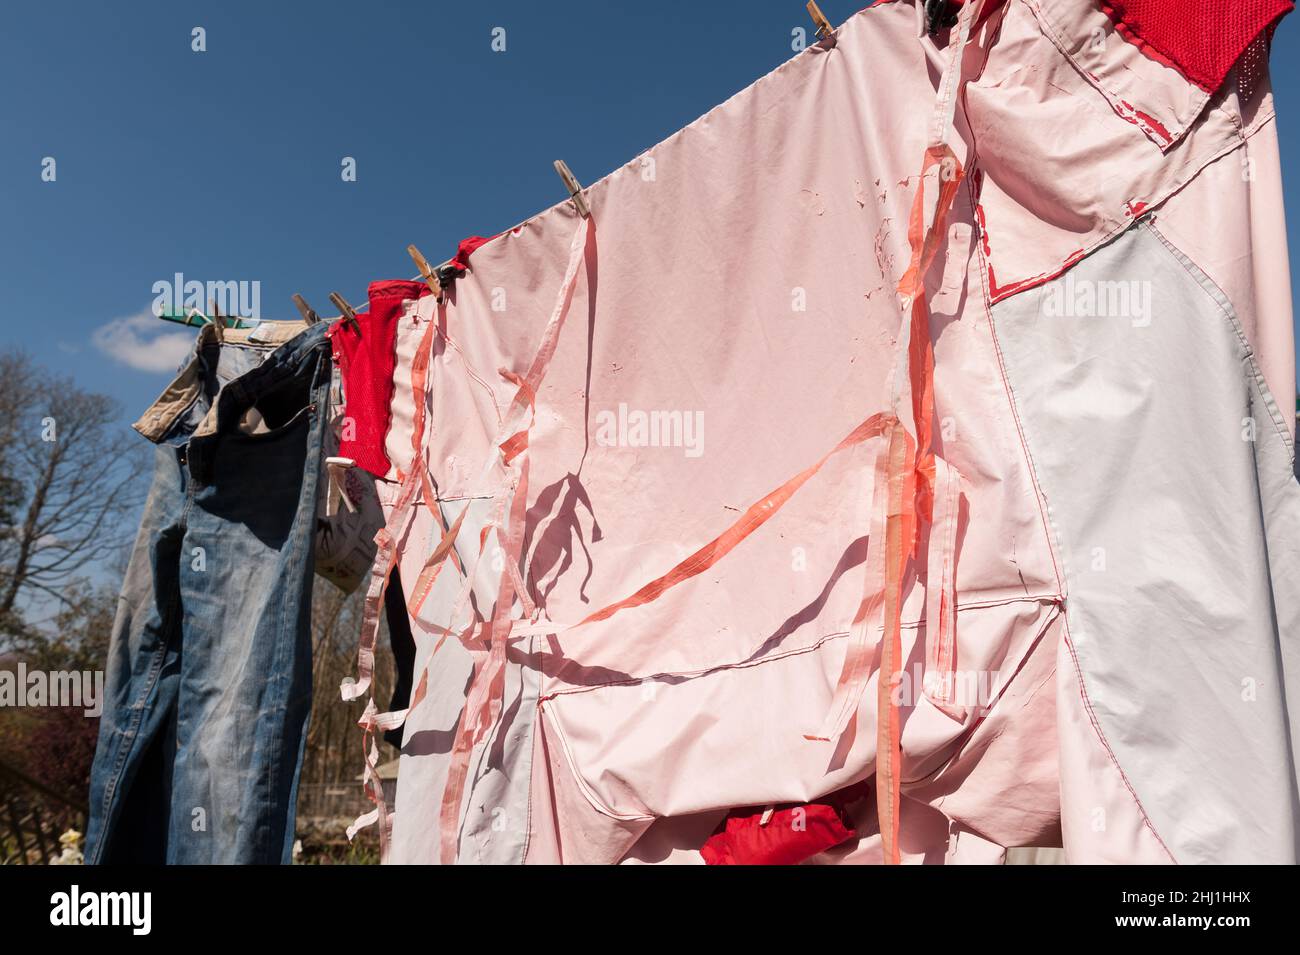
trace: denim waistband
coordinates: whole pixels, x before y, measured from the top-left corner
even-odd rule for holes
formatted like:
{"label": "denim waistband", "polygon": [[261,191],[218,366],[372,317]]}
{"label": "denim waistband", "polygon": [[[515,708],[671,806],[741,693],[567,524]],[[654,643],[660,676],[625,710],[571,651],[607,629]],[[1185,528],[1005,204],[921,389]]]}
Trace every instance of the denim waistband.
{"label": "denim waistband", "polygon": [[299,369],[305,357],[328,346],[326,322],[308,326],[305,322],[265,322],[251,329],[226,329],[219,335],[215,326],[205,325],[200,331],[190,358],[170,385],[133,425],[135,430],[154,443],[181,446],[193,438],[217,432],[219,405],[249,405],[265,390]]}

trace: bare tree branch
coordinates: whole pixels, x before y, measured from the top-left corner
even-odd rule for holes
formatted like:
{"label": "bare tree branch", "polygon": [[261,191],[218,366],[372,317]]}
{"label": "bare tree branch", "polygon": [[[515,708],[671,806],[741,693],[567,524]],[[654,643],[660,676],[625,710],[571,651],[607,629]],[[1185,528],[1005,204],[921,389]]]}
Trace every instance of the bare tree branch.
{"label": "bare tree branch", "polygon": [[115,401],[83,390],[72,379],[42,370],[20,352],[0,352],[0,514],[0,620],[12,620],[27,599],[43,595],[67,602],[60,589],[77,575],[121,549],[134,531],[132,518],[143,494],[143,448],[130,438]]}

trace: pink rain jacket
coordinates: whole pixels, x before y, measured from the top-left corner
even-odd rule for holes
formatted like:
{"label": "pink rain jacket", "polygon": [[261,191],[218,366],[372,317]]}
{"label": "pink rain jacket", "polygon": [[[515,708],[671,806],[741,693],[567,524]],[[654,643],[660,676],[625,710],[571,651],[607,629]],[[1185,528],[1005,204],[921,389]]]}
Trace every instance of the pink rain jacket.
{"label": "pink rain jacket", "polygon": [[879,2],[750,87],[586,190],[590,219],[566,201],[478,248],[442,303],[430,294],[404,303],[396,330],[394,396],[384,447],[399,480],[390,483],[354,698],[367,696],[387,570],[399,565],[419,650],[411,710],[362,717],[367,737],[406,721],[395,807],[368,773],[387,860],[394,862],[1000,861],[1007,846],[1063,845],[1071,862],[1296,862],[1296,728],[1287,713],[1300,707],[1300,489],[1294,476],[1292,330],[1277,145],[1264,55],[1267,30],[1290,2],[1237,4],[1209,48],[1187,43],[1154,2],[1104,5],[1078,0],[967,0],[957,27],[926,37],[920,4]]}

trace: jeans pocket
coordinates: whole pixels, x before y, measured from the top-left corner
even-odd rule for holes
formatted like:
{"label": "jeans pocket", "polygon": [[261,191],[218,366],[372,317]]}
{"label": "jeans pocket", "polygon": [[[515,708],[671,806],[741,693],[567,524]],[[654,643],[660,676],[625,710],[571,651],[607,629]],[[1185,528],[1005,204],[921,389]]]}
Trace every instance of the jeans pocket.
{"label": "jeans pocket", "polygon": [[316,406],[312,404],[302,408],[288,420],[274,427],[267,426],[264,418],[246,413],[235,433],[239,437],[245,440],[257,442],[271,440],[294,431],[301,424],[314,418]]}
{"label": "jeans pocket", "polygon": [[262,440],[286,433],[315,414],[317,407],[309,376],[299,375],[273,388],[258,398],[243,412],[234,428],[235,433],[247,439]]}

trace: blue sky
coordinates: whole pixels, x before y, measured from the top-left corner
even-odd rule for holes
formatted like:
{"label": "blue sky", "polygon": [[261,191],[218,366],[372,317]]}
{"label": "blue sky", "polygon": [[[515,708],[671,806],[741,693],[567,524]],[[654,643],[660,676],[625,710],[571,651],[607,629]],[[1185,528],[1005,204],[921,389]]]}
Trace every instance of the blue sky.
{"label": "blue sky", "polygon": [[[137,413],[157,395],[193,334],[147,317],[154,282],[180,272],[191,278],[260,281],[263,318],[294,317],[289,295],[298,291],[325,313],[331,289],[359,303],[369,280],[413,274],[404,246],[413,241],[437,262],[465,235],[497,232],[564,197],[550,161],[562,156],[582,181],[591,183],[790,57],[791,29],[810,25],[801,0],[658,0],[653,4],[574,0],[449,3],[286,3],[166,0],[123,3],[5,0],[0,18],[0,290],[0,346],[18,345]],[[1288,19],[1277,32],[1272,60],[1287,186],[1300,166],[1300,27]],[[865,0],[822,0],[823,11],[838,25]],[[40,161],[47,155],[57,160],[57,183],[40,181]],[[341,181],[340,160],[356,157],[357,182]],[[207,53],[191,52],[191,30],[206,28]],[[506,52],[491,50],[493,27],[506,28]],[[1300,222],[1300,194],[1289,192],[1289,221]],[[1294,270],[1300,237],[1293,229],[1290,244]]]}

